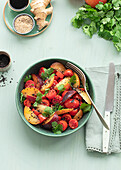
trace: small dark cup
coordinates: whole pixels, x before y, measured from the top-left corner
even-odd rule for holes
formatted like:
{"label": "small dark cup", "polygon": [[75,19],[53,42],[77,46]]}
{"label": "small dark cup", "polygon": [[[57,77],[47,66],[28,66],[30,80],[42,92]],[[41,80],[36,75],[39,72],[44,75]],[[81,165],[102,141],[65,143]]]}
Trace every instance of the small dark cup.
{"label": "small dark cup", "polygon": [[[29,5],[30,1],[31,0],[28,0],[28,2],[24,7],[18,8],[13,7],[10,1],[11,0],[8,0],[8,4],[11,9],[12,10],[16,12],[24,11]],[[16,1],[17,0],[15,0],[15,1]]]}
{"label": "small dark cup", "polygon": [[10,68],[11,64],[11,60],[10,56],[7,52],[1,51],[0,52],[0,72],[2,72],[6,71]]}

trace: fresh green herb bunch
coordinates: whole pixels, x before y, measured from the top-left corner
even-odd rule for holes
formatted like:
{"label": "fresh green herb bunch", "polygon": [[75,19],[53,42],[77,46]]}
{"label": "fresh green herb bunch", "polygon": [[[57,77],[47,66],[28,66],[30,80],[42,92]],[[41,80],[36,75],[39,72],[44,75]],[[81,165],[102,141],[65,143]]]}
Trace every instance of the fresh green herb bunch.
{"label": "fresh green herb bunch", "polygon": [[76,15],[71,21],[73,25],[75,28],[79,28],[82,27],[84,33],[88,35],[90,38],[97,32],[99,36],[107,40],[111,40],[118,51],[121,51],[121,0],[108,0],[107,3],[103,4],[102,2],[99,2],[94,9],[90,6],[86,4],[84,6],[80,7]]}

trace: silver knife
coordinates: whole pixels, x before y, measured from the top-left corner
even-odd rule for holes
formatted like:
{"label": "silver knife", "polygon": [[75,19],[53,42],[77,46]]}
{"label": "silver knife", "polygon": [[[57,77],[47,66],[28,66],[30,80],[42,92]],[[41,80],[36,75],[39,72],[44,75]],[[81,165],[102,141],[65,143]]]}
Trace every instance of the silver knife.
{"label": "silver knife", "polygon": [[[110,114],[113,110],[114,102],[114,93],[115,77],[115,67],[113,63],[110,63],[109,68],[108,82],[107,87],[106,96],[105,107],[105,111],[104,118],[109,127],[109,128],[110,129]],[[111,130],[108,130],[104,127],[103,128],[103,152],[106,153],[108,152],[109,145],[110,131]]]}

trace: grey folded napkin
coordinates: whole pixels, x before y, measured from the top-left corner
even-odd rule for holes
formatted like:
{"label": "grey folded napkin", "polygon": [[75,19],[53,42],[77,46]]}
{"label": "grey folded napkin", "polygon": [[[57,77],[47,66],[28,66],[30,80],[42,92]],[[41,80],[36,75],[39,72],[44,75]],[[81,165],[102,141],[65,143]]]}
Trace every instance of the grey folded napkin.
{"label": "grey folded napkin", "polygon": [[[115,65],[115,78],[114,105],[113,111],[111,114],[111,118],[110,137],[108,154],[121,152],[121,65],[117,65],[116,67]],[[107,83],[108,79],[108,75],[109,67],[96,67],[94,68],[90,68],[86,69],[86,71],[90,78],[93,84],[95,92],[95,103],[98,109],[104,117],[105,100],[106,96]],[[103,127],[94,109],[93,110],[92,114],[86,125],[85,133],[86,141],[86,149],[89,151],[96,151],[102,153],[103,153]]]}

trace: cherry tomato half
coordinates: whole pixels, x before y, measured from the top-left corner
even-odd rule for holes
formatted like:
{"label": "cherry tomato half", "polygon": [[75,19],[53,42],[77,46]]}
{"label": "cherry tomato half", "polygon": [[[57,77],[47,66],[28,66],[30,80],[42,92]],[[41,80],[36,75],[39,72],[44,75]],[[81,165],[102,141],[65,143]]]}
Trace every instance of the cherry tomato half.
{"label": "cherry tomato half", "polygon": [[60,120],[59,123],[60,124],[63,126],[63,131],[65,131],[66,130],[68,125],[66,121],[62,120]]}
{"label": "cherry tomato half", "polygon": [[71,111],[70,114],[71,116],[75,116],[78,111],[78,109],[75,109]]}
{"label": "cherry tomato half", "polygon": [[25,84],[25,88],[30,87],[35,87],[35,82],[32,80],[28,80]]}
{"label": "cherry tomato half", "polygon": [[71,129],[74,129],[78,127],[78,121],[76,119],[72,119],[69,121],[69,125]]}
{"label": "cherry tomato half", "polygon": [[54,98],[57,94],[55,90],[53,88],[52,90],[48,90],[50,91],[46,94],[46,97],[50,100]]}
{"label": "cherry tomato half", "polygon": [[54,77],[54,81],[55,79],[57,81],[59,78],[56,74]]}
{"label": "cherry tomato half", "polygon": [[44,73],[44,69],[46,68],[42,67],[41,67],[39,71],[39,75],[41,78],[41,74]]}
{"label": "cherry tomato half", "polygon": [[42,104],[48,106],[50,105],[50,102],[46,99],[42,99],[41,105]]}
{"label": "cherry tomato half", "polygon": [[73,76],[73,71],[70,69],[68,69],[64,71],[64,76],[69,77]]}
{"label": "cherry tomato half", "polygon": [[64,114],[62,117],[68,124],[69,122],[72,118],[70,114]]}
{"label": "cherry tomato half", "polygon": [[31,107],[31,103],[30,100],[26,99],[25,101],[24,99],[24,106]]}
{"label": "cherry tomato half", "polygon": [[63,98],[59,95],[56,95],[52,100],[52,102],[55,106],[56,103],[60,103],[61,102]]}
{"label": "cherry tomato half", "polygon": [[78,100],[81,101],[82,101],[82,97],[77,93],[73,96],[73,98]]}
{"label": "cherry tomato half", "polygon": [[38,116],[38,115],[41,113],[36,110],[37,109],[32,108],[32,110],[34,113],[34,114]]}
{"label": "cherry tomato half", "polygon": [[71,99],[67,100],[64,104],[66,108],[78,108],[79,106],[79,101],[76,99]]}
{"label": "cherry tomato half", "polygon": [[62,73],[59,71],[57,71],[56,74],[60,79],[63,79],[64,76],[63,73]]}

